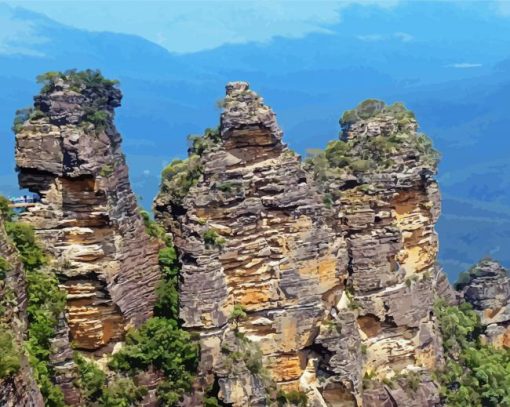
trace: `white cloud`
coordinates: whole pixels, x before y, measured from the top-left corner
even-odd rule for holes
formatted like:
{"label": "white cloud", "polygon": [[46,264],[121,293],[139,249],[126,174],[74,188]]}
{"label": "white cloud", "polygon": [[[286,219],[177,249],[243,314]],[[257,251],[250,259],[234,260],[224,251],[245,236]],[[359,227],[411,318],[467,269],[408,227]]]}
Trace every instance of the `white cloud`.
{"label": "white cloud", "polygon": [[510,1],[508,0],[498,0],[496,3],[496,11],[501,15],[510,17]]}
{"label": "white cloud", "polygon": [[477,68],[483,66],[482,64],[478,63],[472,63],[465,62],[461,63],[458,63],[447,65],[447,67],[455,68],[460,69],[464,69]]}
{"label": "white cloud", "polygon": [[414,36],[408,33],[402,32],[397,32],[390,34],[376,34],[358,35],[356,39],[367,42],[376,42],[383,41],[396,40],[404,42],[409,42],[414,40]]}
{"label": "white cloud", "polygon": [[0,4],[0,54],[20,54],[36,56],[43,56],[37,46],[48,41],[37,33],[32,22],[17,17],[11,8],[5,5]]}
{"label": "white cloud", "polygon": [[383,41],[385,38],[386,37],[380,34],[370,34],[368,35],[361,35],[357,36],[358,39],[362,41],[370,42],[374,42]]}
{"label": "white cloud", "polygon": [[399,4],[397,0],[374,1],[376,0],[329,0],[301,1],[280,0],[196,1],[163,1],[159,0],[139,2],[119,0],[115,1],[101,0],[64,0],[58,1],[10,0],[9,4],[18,5],[43,14],[59,22],[79,28],[94,31],[107,31],[138,35],[159,44],[171,51],[180,52],[193,52],[217,47],[227,43],[266,42],[277,36],[295,38],[318,32],[329,32],[328,27],[341,21],[341,14],[344,9],[354,4],[360,4],[367,7],[389,8]]}

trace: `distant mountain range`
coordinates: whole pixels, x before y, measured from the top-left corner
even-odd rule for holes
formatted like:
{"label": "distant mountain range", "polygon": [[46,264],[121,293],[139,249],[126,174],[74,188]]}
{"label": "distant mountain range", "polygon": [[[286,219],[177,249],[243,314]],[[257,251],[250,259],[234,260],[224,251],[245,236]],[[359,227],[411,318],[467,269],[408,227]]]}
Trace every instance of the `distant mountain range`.
{"label": "distant mountain range", "polygon": [[[300,39],[276,38],[265,44],[254,43],[224,46],[210,51],[178,55],[139,37],[121,34],[89,32],[62,25],[42,15],[0,4],[0,22],[11,22],[13,27],[26,27],[3,39],[0,48],[0,136],[3,141],[0,165],[0,193],[11,195],[17,190],[13,158],[14,138],[10,129],[15,110],[31,104],[32,96],[39,91],[34,77],[43,72],[53,70],[99,68],[108,77],[119,79],[124,96],[123,106],[118,113],[117,124],[122,133],[135,191],[143,198],[142,205],[149,207],[158,187],[160,171],[172,158],[184,156],[187,148],[186,135],[217,125],[219,113],[215,102],[223,97],[225,82],[232,80],[248,80],[277,113],[288,143],[302,155],[309,148],[321,147],[339,135],[338,119],[343,112],[369,97],[403,102],[415,112],[424,132],[431,136],[443,157],[440,176],[444,207],[439,227],[442,261],[451,278],[485,255],[492,255],[510,267],[510,133],[508,121],[510,108],[510,26],[507,19],[489,18],[474,7],[459,8],[449,3],[419,3],[399,5],[398,11],[353,7],[346,10],[341,23],[329,28],[329,33],[313,34]],[[420,24],[407,16],[418,12],[421,16]]]}

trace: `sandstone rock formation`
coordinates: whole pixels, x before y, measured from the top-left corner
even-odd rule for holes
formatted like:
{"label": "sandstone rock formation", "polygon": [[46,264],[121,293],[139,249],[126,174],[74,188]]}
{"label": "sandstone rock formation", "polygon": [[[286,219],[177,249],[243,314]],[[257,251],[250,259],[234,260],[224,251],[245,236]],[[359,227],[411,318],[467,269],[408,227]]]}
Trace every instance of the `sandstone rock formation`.
{"label": "sandstone rock formation", "polygon": [[125,330],[130,326],[137,326],[151,316],[155,297],[155,288],[160,278],[157,254],[160,245],[149,238],[145,231],[143,220],[138,212],[136,199],[130,187],[125,159],[121,151],[121,138],[113,123],[114,109],[120,105],[121,95],[114,83],[91,71],[81,73],[71,72],[64,75],[48,76],[41,94],[35,97],[34,109],[18,129],[16,136],[16,158],[20,186],[40,195],[40,202],[23,214],[22,220],[31,224],[47,250],[55,260],[58,277],[67,294],[67,306],[66,319],[61,321],[52,359],[56,366],[69,366],[61,372],[63,381],[72,381],[69,341],[79,350],[93,352],[98,356],[112,350],[114,344],[122,340]]}
{"label": "sandstone rock formation", "polygon": [[[434,229],[440,210],[438,187],[434,179],[437,157],[427,138],[419,134],[414,116],[400,105],[389,107],[374,101],[349,113],[343,122],[343,139],[329,145],[325,152],[316,155],[306,166],[282,141],[282,133],[270,108],[244,82],[228,83],[219,131],[208,131],[204,137],[195,139],[188,160],[173,162],[163,173],[162,191],[155,202],[156,217],[173,235],[182,265],[180,289],[180,314],[186,328],[200,334],[202,355],[200,374],[203,387],[217,388],[218,398],[231,405],[263,405],[273,382],[283,391],[299,390],[307,394],[309,406],[379,405],[374,400],[388,400],[387,405],[405,406],[412,399],[418,407],[438,405],[437,388],[427,372],[441,362],[440,340],[432,310],[435,288],[445,284],[436,266],[437,238]],[[405,396],[407,376],[418,377],[418,396]],[[386,380],[394,380],[394,387],[381,384]],[[363,393],[363,382],[373,390]]]}
{"label": "sandstone rock formation", "polygon": [[[319,323],[325,316],[326,304],[333,305],[347,275],[346,245],[343,238],[331,239],[334,233],[325,221],[329,215],[320,196],[302,168],[299,157],[292,153],[282,141],[282,133],[276,124],[275,115],[245,83],[233,83],[228,86],[219,134],[206,136],[205,141],[210,144],[201,155],[192,155],[187,165],[199,168],[200,176],[181,201],[175,199],[177,194],[172,185],[164,186],[164,191],[156,201],[156,216],[172,231],[182,262],[180,294],[181,314],[185,327],[201,333],[202,373],[215,372],[220,385],[221,398],[227,403],[257,405],[264,400],[266,389],[258,371],[251,366],[235,369],[241,361],[229,360],[244,344],[232,331],[239,331],[259,349],[273,378],[288,388],[299,388],[299,382],[310,368],[313,339],[317,334]],[[230,316],[235,305],[247,311],[247,317],[234,329]]]}
{"label": "sandstone rock formation", "polygon": [[465,274],[462,275],[457,287],[461,292],[465,300],[470,303],[480,316],[482,325],[486,327],[485,336],[490,343],[498,347],[510,348],[510,278],[507,270],[497,262],[489,258],[482,260]]}
{"label": "sandstone rock formation", "polygon": [[[26,316],[26,282],[23,268],[16,251],[11,244],[5,232],[3,219],[0,213],[0,260],[5,265],[1,267],[2,275],[0,282],[0,328],[3,339],[7,335],[12,338],[19,358],[19,369],[17,373],[0,380],[0,405],[8,407],[24,406],[29,407],[44,407],[44,401],[34,378],[32,370],[23,351],[23,342],[26,338],[27,323]],[[7,349],[2,349],[2,358],[6,357]]]}

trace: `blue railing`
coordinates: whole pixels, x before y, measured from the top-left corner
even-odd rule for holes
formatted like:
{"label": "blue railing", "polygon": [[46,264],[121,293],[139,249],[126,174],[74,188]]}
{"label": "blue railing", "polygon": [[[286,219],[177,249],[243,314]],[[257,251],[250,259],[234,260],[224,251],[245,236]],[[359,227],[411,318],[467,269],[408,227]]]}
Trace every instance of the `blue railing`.
{"label": "blue railing", "polygon": [[16,197],[10,197],[9,199],[11,203],[12,204],[16,205],[21,204],[30,204],[37,203],[41,200],[39,196],[35,194],[31,195],[27,195]]}

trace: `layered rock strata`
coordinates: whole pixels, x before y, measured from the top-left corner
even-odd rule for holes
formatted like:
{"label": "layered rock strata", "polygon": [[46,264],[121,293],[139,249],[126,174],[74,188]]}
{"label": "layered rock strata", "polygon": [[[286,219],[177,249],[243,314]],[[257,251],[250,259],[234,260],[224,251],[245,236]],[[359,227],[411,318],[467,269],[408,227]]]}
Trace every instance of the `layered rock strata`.
{"label": "layered rock strata", "polygon": [[[426,138],[418,133],[416,121],[404,108],[394,111],[381,104],[361,118],[354,112],[333,155],[330,147],[306,165],[282,142],[282,133],[270,108],[243,82],[229,83],[219,130],[194,141],[188,160],[171,163],[164,173],[161,193],[155,202],[156,217],[173,235],[182,265],[180,289],[180,315],[186,328],[200,334],[202,355],[200,370],[202,383],[218,389],[218,398],[231,405],[265,405],[272,381],[283,391],[298,390],[306,393],[309,405],[327,406],[372,405],[375,398],[386,397],[392,405],[403,405],[413,397],[398,396],[398,388],[405,393],[406,374],[419,376],[417,405],[432,406],[438,403],[437,388],[427,372],[441,362],[441,346],[432,311],[435,287],[445,286],[436,267],[437,243],[434,225],[440,212],[438,187],[433,178],[437,159]],[[370,378],[379,388],[363,395],[363,377]],[[395,379],[396,397],[382,381]],[[262,368],[252,362],[258,353]]]}
{"label": "layered rock strata", "polygon": [[[35,97],[34,109],[16,134],[16,158],[20,186],[38,194],[40,202],[23,214],[22,220],[31,224],[47,250],[56,260],[59,280],[67,292],[67,320],[62,322],[59,333],[64,344],[67,335],[77,349],[100,354],[111,350],[113,345],[122,339],[127,326],[137,326],[152,315],[156,285],[160,279],[157,255],[159,245],[147,236],[128,177],[128,170],[121,149],[121,137],[113,123],[114,109],[120,105],[121,94],[114,83],[93,72],[72,73],[47,78],[41,94]],[[60,349],[55,357],[60,359],[64,351]]]}
{"label": "layered rock strata", "polygon": [[[27,301],[26,292],[26,282],[23,267],[16,251],[9,241],[4,229],[4,223],[0,213],[0,258],[2,262],[2,277],[0,281],[0,328],[3,339],[5,335],[12,338],[14,346],[17,350],[16,354],[19,358],[19,368],[17,372],[0,380],[0,405],[8,407],[24,406],[29,407],[44,407],[44,401],[34,378],[32,369],[23,350],[23,343],[26,339],[27,327],[26,305]],[[2,349],[2,358],[6,357],[7,349]]]}
{"label": "layered rock strata", "polygon": [[497,262],[488,258],[482,260],[465,274],[463,274],[457,286],[461,293],[465,301],[469,302],[478,313],[481,319],[481,323],[485,328],[485,336],[490,343],[497,347],[510,348],[510,278],[507,270]]}
{"label": "layered rock strata", "polygon": [[[282,133],[276,122],[274,114],[245,83],[228,84],[219,133],[201,155],[192,155],[190,161],[196,160],[200,175],[181,202],[174,199],[176,192],[166,187],[155,203],[156,217],[173,233],[175,245],[181,255],[180,314],[186,328],[200,333],[202,358],[201,371],[212,382],[214,372],[220,387],[220,398],[232,405],[259,405],[265,401],[266,386],[260,372],[230,360],[236,352],[247,354],[260,352],[266,366],[274,380],[286,388],[299,388],[300,382],[310,369],[313,342],[327,307],[336,303],[347,274],[346,244],[342,237],[331,239],[335,232],[325,223],[329,214],[313,184],[302,168],[299,157],[292,153],[282,141]],[[247,316],[236,322],[232,312],[237,308],[245,311]]]}
{"label": "layered rock strata", "polygon": [[[336,228],[345,232],[349,256],[349,276],[347,283],[351,297],[349,306],[356,308],[356,322],[363,352],[363,370],[365,377],[395,381],[393,387],[406,389],[404,379],[396,380],[397,374],[422,375],[420,397],[414,396],[415,405],[436,405],[439,401],[437,388],[428,376],[428,371],[437,367],[442,361],[441,343],[432,312],[436,288],[444,286],[440,270],[436,266],[438,243],[434,227],[440,211],[440,199],[437,184],[434,179],[437,157],[426,138],[418,133],[415,117],[401,105],[385,106],[382,102],[368,101],[354,110],[346,113],[343,118],[341,140],[330,144],[326,150],[329,174],[323,187],[338,215],[339,223]],[[408,405],[405,398],[394,396],[390,386],[379,386],[396,405]],[[365,405],[373,405],[373,392],[366,392],[363,397]]]}

